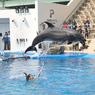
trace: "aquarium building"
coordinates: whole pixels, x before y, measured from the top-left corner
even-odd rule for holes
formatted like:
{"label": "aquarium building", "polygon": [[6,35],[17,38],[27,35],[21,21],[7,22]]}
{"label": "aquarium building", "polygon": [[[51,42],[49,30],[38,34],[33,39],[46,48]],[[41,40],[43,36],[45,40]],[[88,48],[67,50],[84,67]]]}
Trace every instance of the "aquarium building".
{"label": "aquarium building", "polygon": [[4,49],[4,41],[3,43],[2,39],[5,33],[6,32],[10,31],[11,47],[11,51],[24,51],[27,47],[31,45],[33,40],[37,34],[38,33],[46,28],[47,28],[47,25],[43,23],[45,22],[44,21],[52,22],[51,23],[58,27],[61,27],[64,21],[70,21],[70,19],[74,18],[75,13],[80,7],[85,2],[87,1],[83,0],[40,0],[36,1],[30,0],[24,0],[22,3],[22,0],[5,0],[0,2],[0,49]]}

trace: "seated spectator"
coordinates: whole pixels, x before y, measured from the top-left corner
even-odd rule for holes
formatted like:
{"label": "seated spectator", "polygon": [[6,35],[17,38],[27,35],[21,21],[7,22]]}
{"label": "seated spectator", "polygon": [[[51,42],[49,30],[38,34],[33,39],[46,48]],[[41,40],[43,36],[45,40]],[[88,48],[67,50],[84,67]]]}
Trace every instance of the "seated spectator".
{"label": "seated spectator", "polygon": [[77,25],[77,24],[75,20],[73,20],[72,23],[72,29],[75,29],[76,31]]}
{"label": "seated spectator", "polygon": [[62,27],[63,28],[67,28],[67,24],[65,20]]}
{"label": "seated spectator", "polygon": [[78,31],[81,35],[82,33],[82,29],[80,25]]}
{"label": "seated spectator", "polygon": [[68,23],[67,28],[71,29],[71,25],[72,24]]}

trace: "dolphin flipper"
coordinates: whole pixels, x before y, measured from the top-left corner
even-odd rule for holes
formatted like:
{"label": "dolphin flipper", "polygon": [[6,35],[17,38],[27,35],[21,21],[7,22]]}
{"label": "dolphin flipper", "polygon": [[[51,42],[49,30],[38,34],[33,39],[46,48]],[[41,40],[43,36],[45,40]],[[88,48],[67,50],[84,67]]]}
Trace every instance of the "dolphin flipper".
{"label": "dolphin flipper", "polygon": [[33,50],[37,52],[37,51],[36,47],[31,46],[29,47],[25,50],[25,53],[29,51],[33,51]]}
{"label": "dolphin flipper", "polygon": [[45,22],[48,26],[48,28],[51,28],[56,27],[54,25],[50,23],[45,21],[44,24]]}

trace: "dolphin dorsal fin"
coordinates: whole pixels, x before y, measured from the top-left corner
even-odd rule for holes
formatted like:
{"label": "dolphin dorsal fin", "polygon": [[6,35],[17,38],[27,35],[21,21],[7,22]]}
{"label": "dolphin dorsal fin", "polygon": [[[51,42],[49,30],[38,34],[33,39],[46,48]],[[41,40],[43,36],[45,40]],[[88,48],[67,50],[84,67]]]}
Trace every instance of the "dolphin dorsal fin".
{"label": "dolphin dorsal fin", "polygon": [[54,25],[46,21],[43,23],[46,23],[48,26],[49,29],[51,26],[51,28],[56,27]]}

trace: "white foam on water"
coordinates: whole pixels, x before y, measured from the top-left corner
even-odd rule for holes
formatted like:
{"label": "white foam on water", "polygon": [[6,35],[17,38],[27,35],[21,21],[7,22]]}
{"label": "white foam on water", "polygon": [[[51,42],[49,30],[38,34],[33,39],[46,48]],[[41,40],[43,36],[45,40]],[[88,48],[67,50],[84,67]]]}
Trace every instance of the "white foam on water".
{"label": "white foam on water", "polygon": [[1,59],[0,57],[0,61],[3,61],[2,57]]}
{"label": "white foam on water", "polygon": [[12,75],[8,78],[11,79],[23,77],[25,76],[21,74],[22,75]]}

